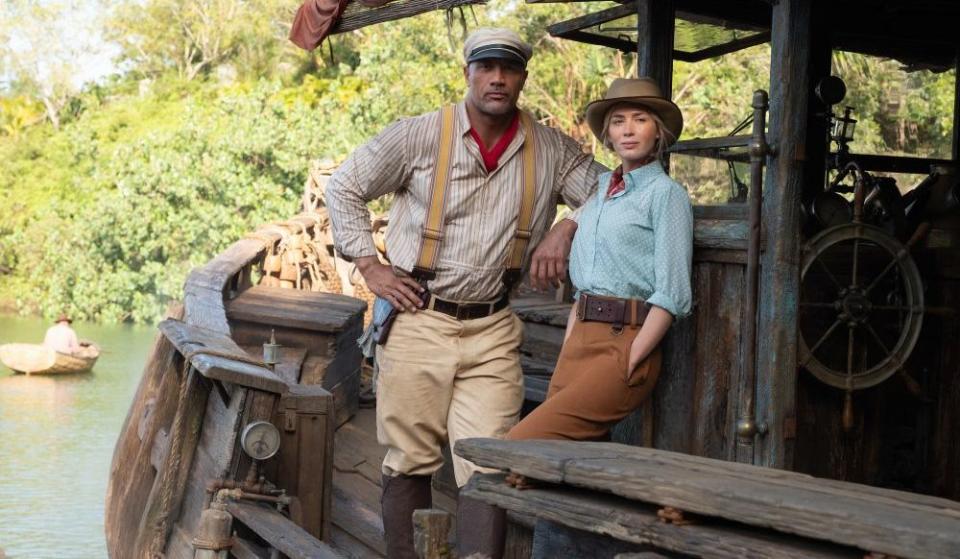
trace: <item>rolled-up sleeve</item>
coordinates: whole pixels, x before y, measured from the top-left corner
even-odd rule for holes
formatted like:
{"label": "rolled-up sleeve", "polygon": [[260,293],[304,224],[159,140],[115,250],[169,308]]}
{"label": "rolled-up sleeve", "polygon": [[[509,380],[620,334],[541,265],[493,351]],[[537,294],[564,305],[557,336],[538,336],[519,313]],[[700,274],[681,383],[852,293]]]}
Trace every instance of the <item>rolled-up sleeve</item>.
{"label": "rolled-up sleeve", "polygon": [[376,255],[367,202],[403,188],[410,179],[410,167],[407,154],[409,120],[402,120],[389,126],[378,135],[354,151],[335,172],[328,183],[325,194],[336,249],[344,258],[349,259]]}
{"label": "rolled-up sleeve", "polygon": [[691,276],[693,244],[693,220],[692,207],[688,195],[679,185],[671,184],[663,186],[651,208],[651,221],[654,231],[655,292],[647,299],[649,303],[662,308],[678,318],[690,315],[692,304]]}
{"label": "rolled-up sleeve", "polygon": [[559,187],[559,193],[566,205],[570,207],[572,211],[564,217],[577,223],[583,207],[596,190],[599,176],[609,169],[597,162],[591,155],[584,153],[579,144],[571,138],[563,137],[563,158],[560,165],[557,183]]}

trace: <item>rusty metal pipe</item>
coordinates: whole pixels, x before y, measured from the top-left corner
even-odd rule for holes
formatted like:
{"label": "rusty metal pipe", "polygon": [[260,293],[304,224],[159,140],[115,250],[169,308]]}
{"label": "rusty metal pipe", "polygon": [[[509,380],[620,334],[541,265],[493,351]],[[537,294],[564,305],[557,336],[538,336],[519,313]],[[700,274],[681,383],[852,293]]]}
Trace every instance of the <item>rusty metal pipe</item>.
{"label": "rusty metal pipe", "polygon": [[753,129],[749,148],[751,167],[751,181],[749,195],[749,229],[746,271],[746,288],[745,317],[743,331],[743,381],[741,385],[746,392],[743,398],[737,425],[738,446],[737,461],[753,462],[752,450],[755,435],[766,430],[757,425],[755,410],[756,382],[756,360],[759,283],[763,170],[766,158],[770,151],[765,135],[766,113],[768,106],[768,94],[762,90],[754,91],[752,106],[754,110]]}

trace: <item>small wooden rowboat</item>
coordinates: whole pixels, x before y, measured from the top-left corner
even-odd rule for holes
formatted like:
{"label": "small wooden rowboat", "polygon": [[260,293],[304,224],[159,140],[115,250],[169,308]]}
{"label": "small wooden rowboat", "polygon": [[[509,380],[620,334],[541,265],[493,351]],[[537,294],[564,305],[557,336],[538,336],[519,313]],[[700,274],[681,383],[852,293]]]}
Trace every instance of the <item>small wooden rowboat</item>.
{"label": "small wooden rowboat", "polygon": [[64,354],[38,344],[13,343],[0,346],[0,361],[15,372],[29,374],[55,374],[78,373],[90,371],[99,357],[100,349],[94,344],[85,345],[81,350],[73,354]]}

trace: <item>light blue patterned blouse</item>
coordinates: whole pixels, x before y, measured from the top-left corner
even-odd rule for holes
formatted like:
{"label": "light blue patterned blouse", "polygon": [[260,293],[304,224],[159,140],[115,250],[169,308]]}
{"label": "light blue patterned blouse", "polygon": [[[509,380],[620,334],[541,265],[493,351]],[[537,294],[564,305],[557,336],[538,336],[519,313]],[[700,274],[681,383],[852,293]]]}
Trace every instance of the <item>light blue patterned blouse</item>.
{"label": "light blue patterned blouse", "polygon": [[607,200],[606,195],[612,172],[601,174],[597,193],[582,207],[571,251],[570,274],[576,291],[621,298],[642,298],[678,317],[689,315],[692,303],[691,282],[693,227],[692,207],[686,190],[666,174],[659,162],[654,162],[624,174],[625,190]]}

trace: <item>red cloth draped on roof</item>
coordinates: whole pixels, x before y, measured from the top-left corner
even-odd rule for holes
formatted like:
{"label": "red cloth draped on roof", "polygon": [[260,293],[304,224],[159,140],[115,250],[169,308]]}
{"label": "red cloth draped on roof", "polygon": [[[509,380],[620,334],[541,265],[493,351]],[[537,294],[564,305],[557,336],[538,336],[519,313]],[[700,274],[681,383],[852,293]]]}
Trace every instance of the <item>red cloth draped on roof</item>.
{"label": "red cloth draped on roof", "polygon": [[349,0],[305,0],[297,12],[290,30],[289,39],[298,46],[306,50],[315,50],[329,34],[333,26],[340,17]]}

